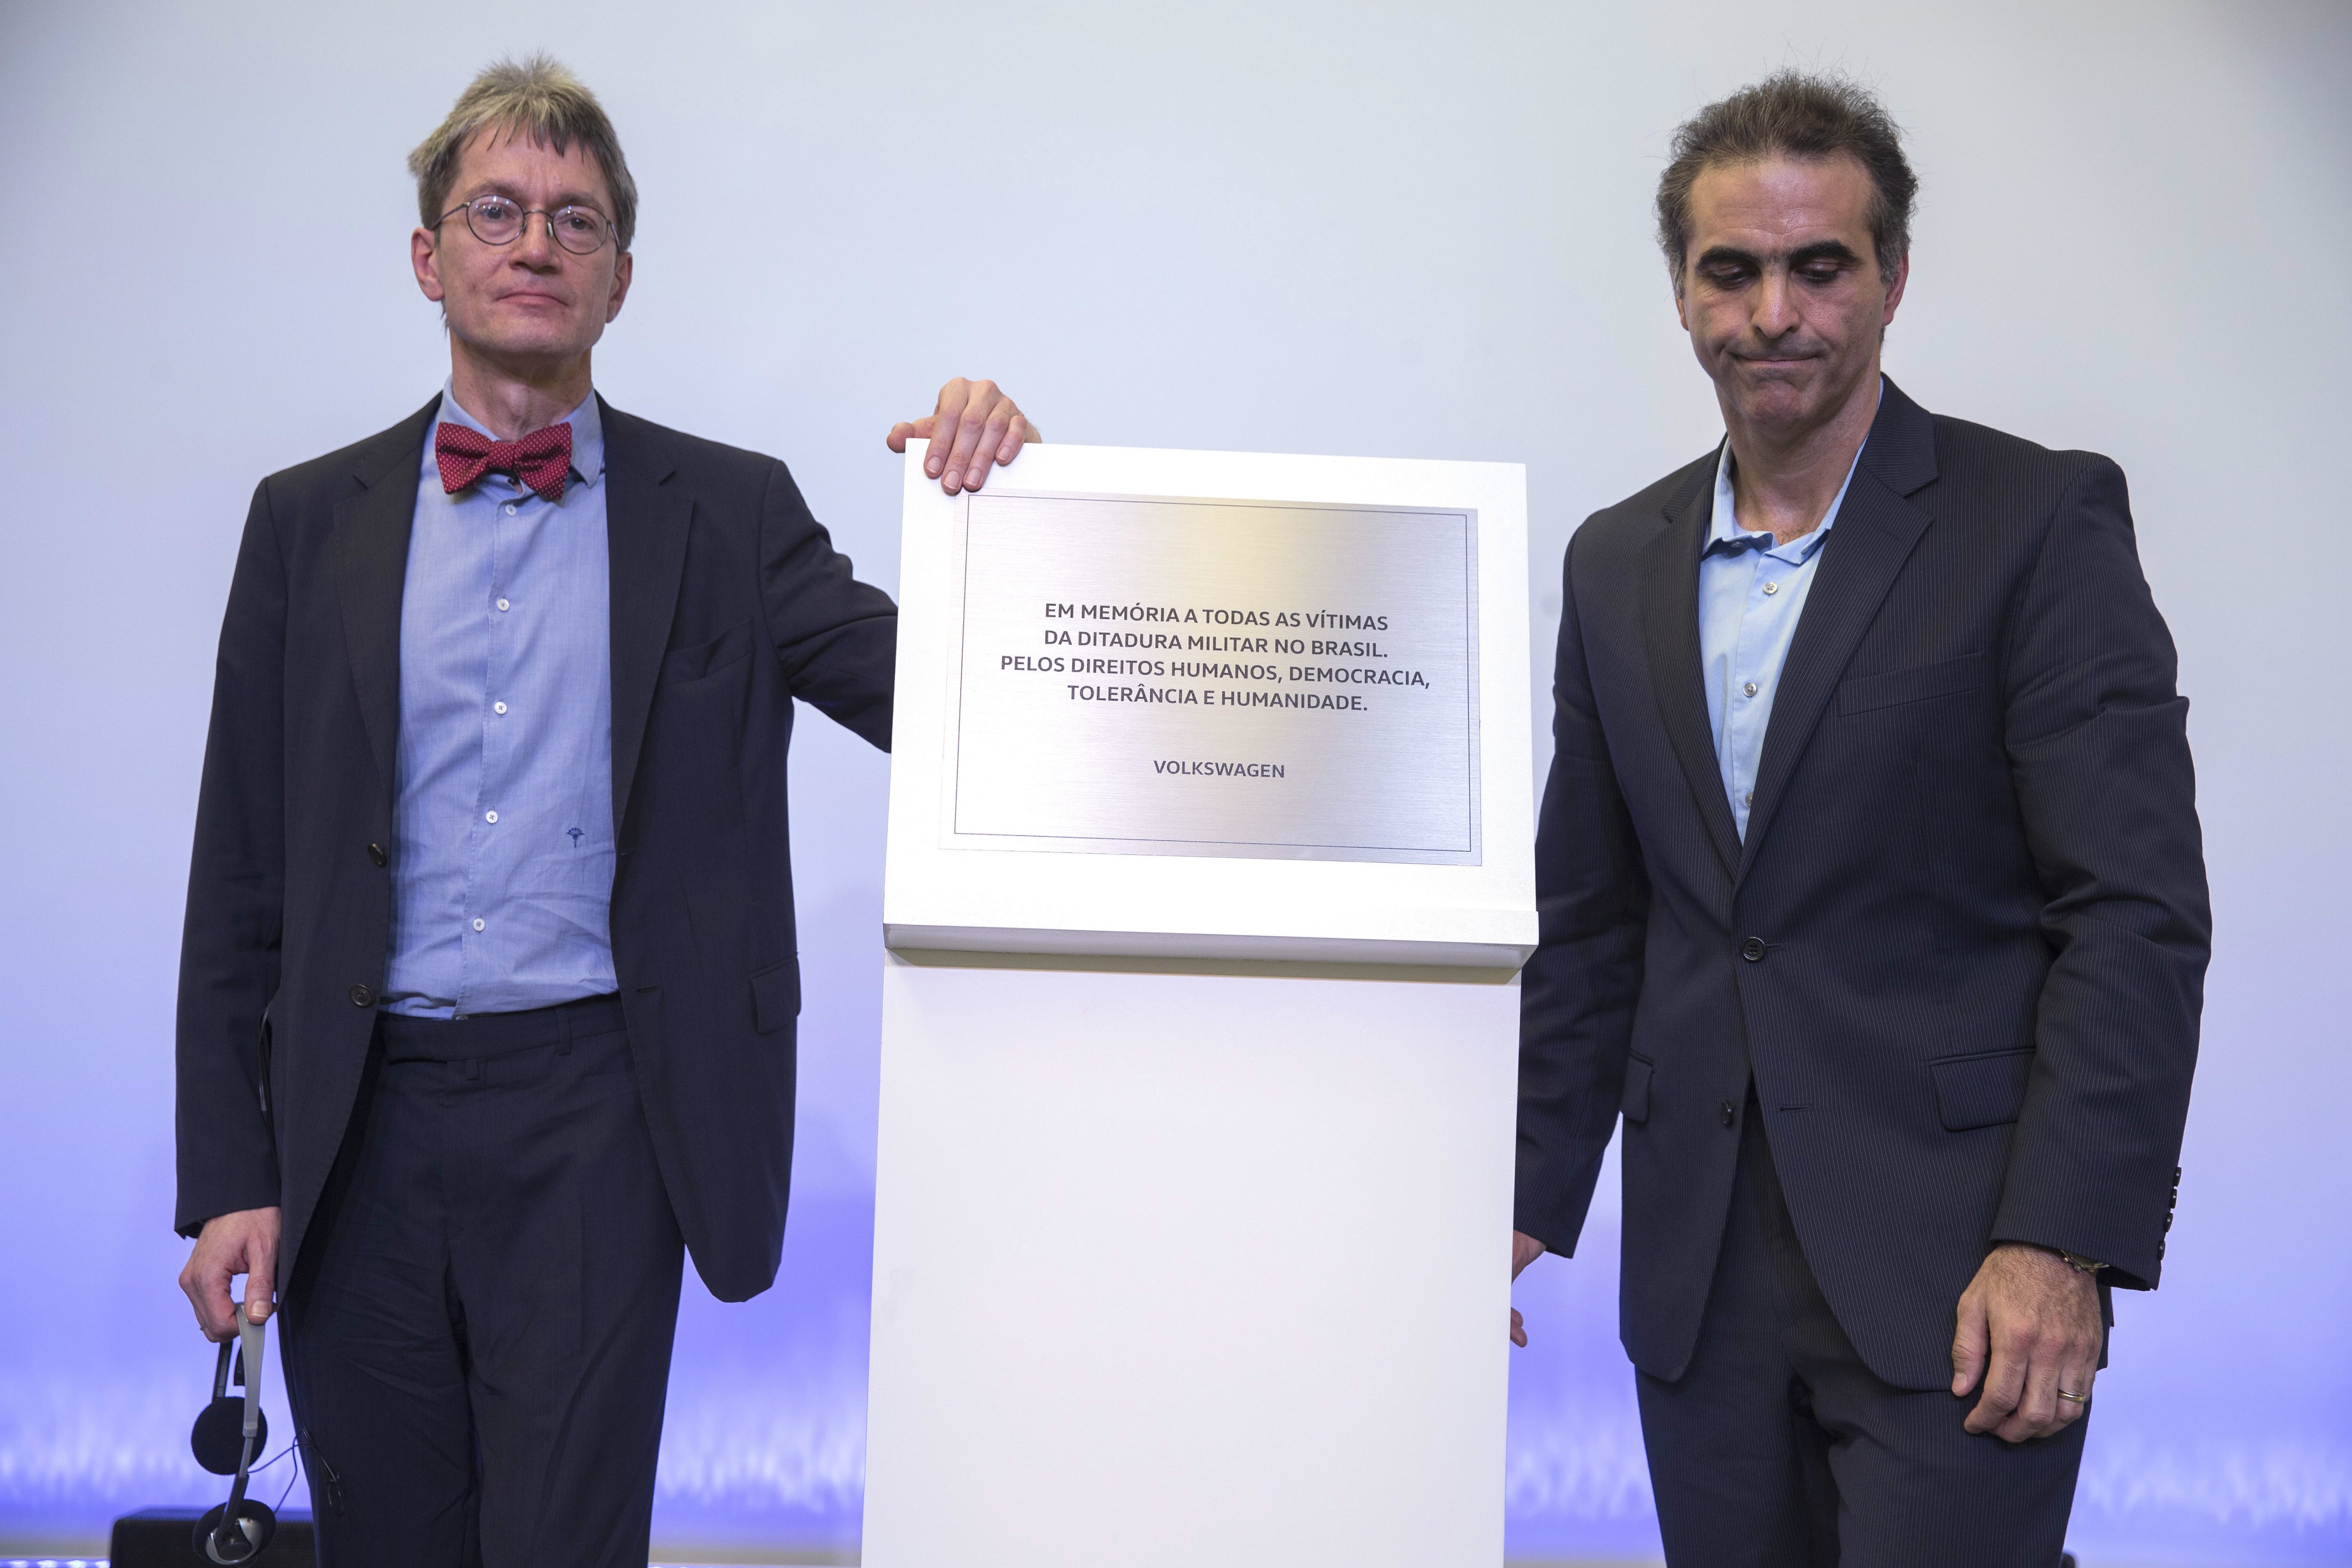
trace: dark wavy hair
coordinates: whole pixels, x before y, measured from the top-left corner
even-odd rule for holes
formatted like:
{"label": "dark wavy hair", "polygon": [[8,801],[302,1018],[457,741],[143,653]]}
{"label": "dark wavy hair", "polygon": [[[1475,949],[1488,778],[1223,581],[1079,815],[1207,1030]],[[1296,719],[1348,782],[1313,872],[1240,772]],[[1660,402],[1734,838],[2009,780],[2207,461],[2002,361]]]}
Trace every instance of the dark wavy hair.
{"label": "dark wavy hair", "polygon": [[1889,279],[1907,253],[1910,224],[1918,183],[1903,152],[1899,127],[1874,94],[1846,78],[1786,69],[1702,109],[1676,131],[1657,194],[1658,238],[1679,294],[1690,232],[1690,193],[1699,174],[1712,165],[1758,162],[1775,156],[1809,160],[1852,156],[1864,167],[1874,187],[1869,219],[1879,270]]}

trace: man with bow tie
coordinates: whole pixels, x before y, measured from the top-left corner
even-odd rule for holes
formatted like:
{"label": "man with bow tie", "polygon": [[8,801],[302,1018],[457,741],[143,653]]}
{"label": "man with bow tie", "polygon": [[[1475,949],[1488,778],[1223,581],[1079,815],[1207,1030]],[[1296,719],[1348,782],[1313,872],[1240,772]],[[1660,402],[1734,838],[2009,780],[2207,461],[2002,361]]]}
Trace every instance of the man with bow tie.
{"label": "man with bow tie", "polygon": [[[221,639],[184,938],[178,1028],[179,1227],[196,1243],[181,1279],[210,1339],[234,1333],[233,1276],[257,1321],[280,1300],[286,1375],[327,1564],[643,1564],[683,1255],[721,1300],[765,1290],[778,1268],[791,1164],[797,980],[784,774],[795,698],[887,747],[896,611],[835,551],[781,463],[625,415],[593,392],[590,353],[629,292],[636,193],[608,119],[581,83],[544,58],[485,70],[410,161],[421,195],[414,271],[448,326],[452,374],[433,402],[384,432],[262,481],[244,532]],[[889,442],[931,437],[929,470],[950,491],[978,488],[1034,433],[993,384],[956,381]]]}

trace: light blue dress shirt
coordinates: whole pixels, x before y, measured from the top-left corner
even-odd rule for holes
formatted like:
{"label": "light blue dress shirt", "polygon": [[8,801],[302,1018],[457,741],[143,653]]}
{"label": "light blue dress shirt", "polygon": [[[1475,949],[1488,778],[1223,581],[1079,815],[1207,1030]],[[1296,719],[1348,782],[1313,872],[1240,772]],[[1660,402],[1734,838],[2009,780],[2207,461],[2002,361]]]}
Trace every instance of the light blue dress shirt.
{"label": "light blue dress shirt", "polygon": [[1770,532],[1744,531],[1736,521],[1731,449],[1727,438],[1718,458],[1709,540],[1699,565],[1699,633],[1707,709],[1721,774],[1739,837],[1745,838],[1760,757],[1781,672],[1825,544],[1853,479],[1861,451],[1816,530],[1786,544],[1776,544]]}
{"label": "light blue dress shirt", "polygon": [[[558,504],[499,474],[453,496],[444,492],[430,436],[422,457],[402,608],[399,724],[391,867],[394,910],[383,1007],[409,1016],[443,1017],[537,1008],[616,990],[609,932],[614,871],[607,517],[600,414],[593,395],[568,417],[573,431],[572,474]],[[445,389],[438,418],[488,432]]]}

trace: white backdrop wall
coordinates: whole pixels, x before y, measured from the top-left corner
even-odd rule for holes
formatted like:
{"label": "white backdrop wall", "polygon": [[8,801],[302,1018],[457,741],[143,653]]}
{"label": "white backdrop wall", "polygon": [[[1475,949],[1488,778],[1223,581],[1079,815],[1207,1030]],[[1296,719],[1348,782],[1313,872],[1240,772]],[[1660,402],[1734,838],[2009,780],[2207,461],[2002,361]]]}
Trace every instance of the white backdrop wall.
{"label": "white backdrop wall", "polygon": [[[880,435],[955,373],[998,376],[1058,440],[1527,462],[1539,648],[1557,617],[1559,552],[1580,518],[1703,450],[1720,425],[1672,316],[1647,207],[1671,127],[1698,104],[1781,64],[1842,67],[1885,91],[1924,178],[1912,289],[1887,348],[1890,372],[1929,407],[2117,458],[2131,476],[2146,565],[2180,645],[2221,930],[2166,1289],[2122,1300],[2075,1521],[2091,1562],[2308,1563],[2352,1560],[2352,1254],[2347,884],[2344,449],[2352,305],[2336,275],[2352,247],[2352,14],[2339,5],[1373,5],[524,6],[0,5],[0,1230],[16,1279],[17,1350],[0,1361],[0,1540],[94,1540],[121,1508],[210,1495],[183,1438],[210,1367],[172,1282],[170,1030],[181,898],[218,617],[247,500],[258,477],[389,425],[439,385],[446,353],[404,261],[415,202],[400,160],[492,55],[547,47],[583,73],[615,115],[644,193],[635,294],[598,356],[599,387],[630,411],[782,456],[869,579],[896,583],[897,485]],[[794,752],[795,846],[809,999],[793,1226],[780,1288],[749,1306],[719,1307],[689,1284],[664,1449],[658,1533],[679,1546],[855,1547],[861,1469],[885,759],[819,721]],[[1515,1360],[1508,1494],[1514,1553],[1532,1558],[1654,1549],[1628,1373],[1614,1339],[1614,1177],[1574,1263],[1547,1259],[1519,1287],[1537,1342]]]}

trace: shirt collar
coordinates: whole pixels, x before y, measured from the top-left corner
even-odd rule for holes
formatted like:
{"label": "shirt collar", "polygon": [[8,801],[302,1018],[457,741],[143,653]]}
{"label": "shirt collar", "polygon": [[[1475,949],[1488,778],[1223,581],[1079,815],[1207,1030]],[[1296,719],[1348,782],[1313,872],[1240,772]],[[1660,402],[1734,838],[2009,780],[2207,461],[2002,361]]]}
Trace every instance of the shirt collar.
{"label": "shirt collar", "polygon": [[[1857,450],[1843,483],[1815,530],[1785,544],[1772,544],[1769,531],[1742,530],[1737,522],[1732,478],[1733,455],[1727,436],[1720,447],[1717,469],[1707,551],[1720,545],[1735,550],[1751,548],[1786,562],[1800,563],[1809,559],[1825,542],[1839,514],[1867,440]],[[1885,384],[1882,375],[1879,395],[1883,403]]]}
{"label": "shirt collar", "polygon": [[[568,423],[572,426],[572,483],[591,488],[601,481],[605,468],[599,403],[593,391],[580,405],[558,423]],[[495,433],[464,409],[455,396],[453,384],[446,381],[436,421],[463,425],[496,440]],[[428,472],[436,472],[436,461],[432,441],[428,437],[423,456],[423,468]],[[484,482],[512,483],[506,475],[484,475]]]}

